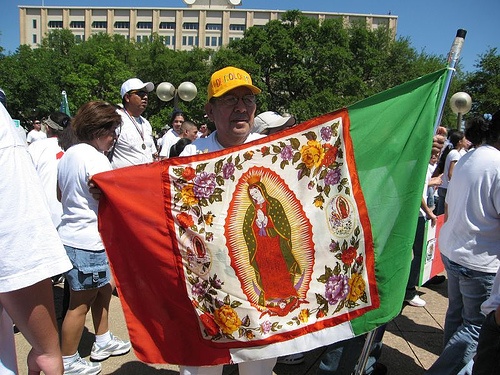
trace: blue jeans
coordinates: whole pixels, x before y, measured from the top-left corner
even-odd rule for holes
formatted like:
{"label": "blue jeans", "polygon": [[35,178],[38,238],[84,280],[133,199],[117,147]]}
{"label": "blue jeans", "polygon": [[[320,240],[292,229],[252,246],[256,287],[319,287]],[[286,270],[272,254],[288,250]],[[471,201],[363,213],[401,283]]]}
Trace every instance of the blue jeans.
{"label": "blue jeans", "polygon": [[[362,352],[366,337],[366,334],[342,341],[328,346],[326,351],[323,355],[318,369],[316,375],[349,375],[353,373]],[[368,359],[365,368],[364,374],[370,374],[374,371],[376,363],[380,357],[383,344],[382,340],[386,327],[385,324],[377,328],[377,329]]]}
{"label": "blue jeans", "polygon": [[438,190],[438,200],[437,205],[435,209],[435,215],[440,215],[444,213],[445,205],[445,199],[447,191],[447,190],[448,189],[439,187]]}
{"label": "blue jeans", "polygon": [[79,291],[99,288],[109,283],[111,276],[108,260],[105,250],[93,251],[75,248],[67,245],[64,245],[67,254],[73,266],[73,268],[66,272],[65,275],[71,289],[75,291]]}
{"label": "blue jeans", "polygon": [[442,259],[447,272],[448,282],[448,294],[449,304],[445,319],[444,338],[444,349],[440,356],[425,374],[430,375],[435,375],[457,374],[473,357],[476,351],[480,330],[484,320],[484,316],[481,312],[480,306],[490,295],[495,275],[473,270],[453,262],[446,257],[442,255]]}

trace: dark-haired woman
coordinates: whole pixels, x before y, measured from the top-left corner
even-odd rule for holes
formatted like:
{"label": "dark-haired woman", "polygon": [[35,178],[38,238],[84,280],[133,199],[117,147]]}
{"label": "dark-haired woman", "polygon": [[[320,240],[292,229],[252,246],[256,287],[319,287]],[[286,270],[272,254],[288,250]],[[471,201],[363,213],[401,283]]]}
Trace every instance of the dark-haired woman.
{"label": "dark-haired woman", "polygon": [[493,115],[492,122],[472,121],[470,134],[479,135],[471,139],[472,143],[479,146],[462,157],[456,164],[446,197],[445,222],[439,234],[439,245],[448,278],[448,292],[449,304],[445,318],[444,337],[445,348],[440,356],[426,374],[456,374],[474,357],[481,327],[484,321],[484,316],[481,312],[481,304],[490,296],[494,279],[500,264],[500,110]]}
{"label": "dark-haired woman", "polygon": [[444,214],[444,209],[445,199],[449,182],[453,174],[454,168],[457,162],[466,151],[467,140],[462,131],[454,131],[450,133],[449,138],[450,147],[445,148],[440,158],[438,165],[437,170],[442,170],[443,175],[442,178],[442,183],[438,189],[438,200],[436,210],[436,215]]}
{"label": "dark-haired woman", "polygon": [[121,124],[121,118],[113,105],[100,101],[95,101],[84,104],[73,119],[72,125],[79,142],[68,150],[61,159],[58,168],[58,187],[63,208],[62,222],[59,227],[59,234],[74,268],[64,274],[70,286],[70,299],[69,308],[63,321],[61,333],[61,345],[65,374],[98,374],[101,370],[100,364],[92,363],[82,359],[77,351],[83,330],[87,313],[91,309],[96,338],[91,351],[91,361],[102,361],[109,357],[127,353],[131,347],[130,342],[125,342],[109,333],[108,320],[109,305],[113,289],[107,257],[98,231],[97,222],[98,202],[92,198],[87,184],[93,174],[111,170],[111,165],[104,153],[112,147],[116,137],[116,128]]}
{"label": "dark-haired woman", "polygon": [[168,130],[162,138],[161,145],[161,149],[159,154],[160,158],[166,158],[170,157],[170,150],[172,146],[178,142],[181,137],[181,124],[185,121],[185,117],[183,113],[179,111],[175,111],[172,115],[170,120],[170,124],[172,128]]}

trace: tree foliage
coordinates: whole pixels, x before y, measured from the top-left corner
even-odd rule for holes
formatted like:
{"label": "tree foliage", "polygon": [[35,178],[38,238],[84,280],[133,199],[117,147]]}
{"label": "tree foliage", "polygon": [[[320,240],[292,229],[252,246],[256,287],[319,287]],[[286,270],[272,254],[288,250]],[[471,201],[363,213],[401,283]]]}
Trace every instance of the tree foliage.
{"label": "tree foliage", "polygon": [[380,27],[373,31],[369,30],[364,22],[358,22],[346,28],[341,19],[328,19],[321,21],[304,15],[298,11],[291,11],[284,14],[281,20],[272,21],[260,28],[253,27],[246,32],[244,38],[231,44],[229,48],[236,51],[248,61],[253,61],[258,68],[257,76],[265,93],[262,99],[262,110],[269,109],[292,113],[302,120],[343,107],[388,88],[433,71],[445,66],[444,59],[419,54],[411,47],[406,39],[394,40],[388,28]]}
{"label": "tree foliage", "polygon": [[[165,46],[161,37],[155,34],[147,42],[135,43],[120,35],[95,34],[82,43],[76,43],[73,34],[65,29],[51,31],[38,47],[20,46],[13,54],[4,55],[0,46],[0,85],[7,94],[10,114],[26,123],[35,118],[46,116],[59,108],[62,90],[67,91],[71,113],[75,114],[79,106],[90,100],[106,100],[113,103],[121,103],[120,85],[128,78],[135,77],[158,84],[167,81],[178,87],[183,81],[191,81],[198,87],[198,96],[191,102],[178,101],[177,106],[196,122],[203,121],[206,86],[213,71],[229,65],[237,66],[250,72],[255,83],[263,92],[258,98],[258,111],[273,110],[294,114],[301,121],[351,104],[376,93],[446,66],[446,58],[415,51],[408,38],[394,39],[389,29],[380,27],[371,32],[363,22],[346,27],[340,19],[328,19],[320,21],[295,10],[284,13],[281,19],[247,29],[243,38],[215,51],[196,48],[190,51],[174,51]],[[473,97],[476,111],[492,112],[500,98],[498,73],[500,69],[500,58],[494,48],[481,57],[477,72],[467,75],[465,81],[459,69],[450,89],[451,93],[461,90],[468,91]],[[174,108],[174,101],[164,103],[151,93],[145,115],[157,131],[167,123]],[[445,107],[445,119],[453,120],[453,116]]]}
{"label": "tree foliage", "polygon": [[485,53],[479,56],[479,62],[475,65],[478,70],[466,76],[464,87],[464,91],[468,93],[473,100],[473,105],[471,111],[472,114],[477,114],[481,115],[487,113],[492,114],[500,108],[500,55],[496,48],[491,48]]}

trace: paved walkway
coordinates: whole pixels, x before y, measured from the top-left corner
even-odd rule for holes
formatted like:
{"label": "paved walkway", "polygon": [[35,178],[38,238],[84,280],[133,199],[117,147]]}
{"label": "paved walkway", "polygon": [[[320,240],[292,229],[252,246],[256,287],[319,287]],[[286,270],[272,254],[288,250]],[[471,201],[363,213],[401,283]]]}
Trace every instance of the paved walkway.
{"label": "paved walkway", "polygon": [[[447,306],[446,290],[448,282],[420,289],[421,296],[428,304],[422,308],[404,306],[401,315],[388,324],[387,330],[384,336],[384,346],[380,362],[387,366],[389,374],[421,375],[436,360],[441,350],[444,319]],[[169,365],[150,365],[140,362],[131,351],[125,356],[110,358],[102,363],[103,375],[111,374],[118,375],[174,375],[179,373],[177,366]],[[315,375],[324,348],[320,348],[307,353],[305,362],[299,365],[276,365],[274,371],[276,375]],[[120,303],[118,298],[113,296],[110,309],[110,326],[113,333],[124,339],[128,338]],[[19,375],[27,374],[25,362],[29,347],[22,334],[16,334],[16,342],[18,355]],[[93,339],[91,318],[89,313],[79,350],[83,358],[89,356]],[[224,367],[224,375],[238,375],[237,365]],[[60,300],[62,293],[62,288],[57,285],[54,289],[56,301]]]}

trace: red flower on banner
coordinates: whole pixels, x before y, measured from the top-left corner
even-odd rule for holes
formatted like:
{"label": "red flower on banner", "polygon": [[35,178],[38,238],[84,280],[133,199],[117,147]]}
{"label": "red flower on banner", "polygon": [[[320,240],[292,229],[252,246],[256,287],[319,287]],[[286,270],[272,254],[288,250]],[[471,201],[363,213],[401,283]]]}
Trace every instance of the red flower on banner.
{"label": "red flower on banner", "polygon": [[316,314],[316,318],[319,318],[317,319],[325,317],[326,315],[325,311],[323,309],[319,309]]}
{"label": "red flower on banner", "polygon": [[356,252],[357,252],[356,248],[351,246],[341,253],[341,258],[344,264],[351,265],[356,257]]}
{"label": "red flower on banner", "polygon": [[177,220],[182,228],[188,228],[194,225],[194,221],[191,215],[188,214],[184,212],[182,212],[176,216]]}
{"label": "red flower on banner", "polygon": [[203,313],[200,317],[200,319],[204,326],[207,334],[211,336],[216,336],[219,332],[219,327],[215,321],[212,317],[212,316],[206,313]]}
{"label": "red flower on banner", "polygon": [[195,177],[196,173],[195,169],[194,169],[190,167],[186,167],[182,172],[182,178],[183,178],[188,181],[192,180]]}
{"label": "red flower on banner", "polygon": [[338,151],[338,147],[334,146],[330,144],[326,143],[324,146],[325,154],[321,164],[324,166],[328,166],[334,163],[337,157]]}

